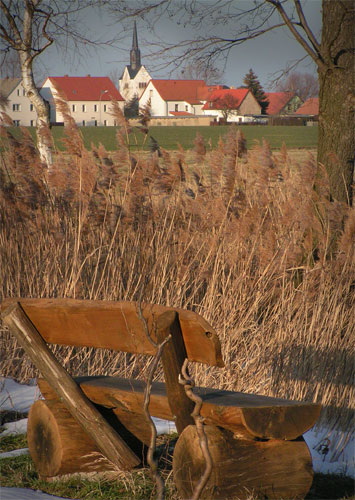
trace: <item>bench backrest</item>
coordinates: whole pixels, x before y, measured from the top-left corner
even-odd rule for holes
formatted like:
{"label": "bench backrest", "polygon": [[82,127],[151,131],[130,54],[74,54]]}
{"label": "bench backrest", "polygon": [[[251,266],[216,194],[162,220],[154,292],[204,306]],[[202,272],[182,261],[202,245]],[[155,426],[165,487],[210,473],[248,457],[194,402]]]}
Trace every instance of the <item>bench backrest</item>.
{"label": "bench backrest", "polygon": [[147,337],[144,322],[141,318],[140,310],[152,337],[155,341],[155,327],[158,317],[168,311],[176,311],[185,345],[188,360],[204,363],[213,366],[224,366],[221,353],[221,346],[216,333],[207,321],[195,312],[158,305],[142,304],[140,309],[136,303],[132,302],[99,301],[67,299],[36,299],[6,298],[0,306],[3,311],[13,303],[19,302],[28,317],[46,342],[64,345],[87,347],[105,348],[138,354],[154,355],[156,351],[154,347]]}

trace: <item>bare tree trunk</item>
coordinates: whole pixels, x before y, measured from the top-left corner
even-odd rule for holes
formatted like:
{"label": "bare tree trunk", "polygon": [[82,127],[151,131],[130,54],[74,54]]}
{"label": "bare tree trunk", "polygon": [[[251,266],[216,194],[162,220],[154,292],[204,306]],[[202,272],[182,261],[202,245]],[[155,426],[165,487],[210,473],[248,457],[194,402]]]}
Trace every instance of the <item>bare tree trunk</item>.
{"label": "bare tree trunk", "polygon": [[326,65],[319,68],[320,98],[319,123],[318,161],[325,165],[330,180],[330,191],[332,198],[347,203],[351,205],[353,200],[354,164],[354,50],[354,0],[323,0],[322,4],[323,12],[323,24],[321,49]]}
{"label": "bare tree trunk", "polygon": [[37,124],[36,128],[37,134],[37,145],[40,155],[42,161],[47,164],[49,169],[52,164],[52,142],[48,132],[50,123],[49,118],[49,109],[44,99],[39,93],[34,81],[31,58],[24,50],[19,52],[21,64],[22,83],[28,97],[37,114]]}

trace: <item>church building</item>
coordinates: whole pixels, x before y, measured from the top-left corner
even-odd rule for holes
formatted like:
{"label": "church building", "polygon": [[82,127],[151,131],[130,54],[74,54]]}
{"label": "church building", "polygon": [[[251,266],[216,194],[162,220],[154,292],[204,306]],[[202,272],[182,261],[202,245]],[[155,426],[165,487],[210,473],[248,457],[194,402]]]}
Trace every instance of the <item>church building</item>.
{"label": "church building", "polygon": [[128,103],[133,97],[139,98],[151,79],[151,77],[145,67],[141,63],[141,58],[140,51],[138,47],[138,41],[136,23],[134,21],[134,26],[132,46],[130,53],[130,65],[127,65],[124,70],[121,78],[119,81],[119,92]]}

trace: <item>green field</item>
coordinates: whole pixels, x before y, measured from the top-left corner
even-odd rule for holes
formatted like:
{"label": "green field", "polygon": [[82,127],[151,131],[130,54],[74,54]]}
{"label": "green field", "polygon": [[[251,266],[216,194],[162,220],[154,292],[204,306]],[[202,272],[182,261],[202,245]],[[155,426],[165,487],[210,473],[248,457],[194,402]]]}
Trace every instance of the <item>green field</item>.
{"label": "green field", "polygon": [[[288,149],[316,149],[318,136],[318,126],[263,126],[259,125],[251,126],[242,125],[237,127],[242,131],[247,140],[247,147],[251,148],[255,141],[260,141],[264,138],[269,142],[272,149],[279,149],[284,141]],[[231,131],[231,126],[199,127],[176,126],[178,127],[150,127],[149,134],[154,137],[161,147],[168,150],[178,150],[179,143],[184,149],[192,149],[197,132],[204,138],[206,144],[214,148],[217,144],[220,137],[223,137]],[[110,151],[117,149],[116,135],[117,127],[80,127],[85,146],[90,149],[92,143],[97,146],[101,143]],[[130,147],[134,150],[141,148],[144,140],[144,135],[136,128],[129,136]],[[64,127],[53,127],[52,131],[57,147],[62,150],[61,140],[65,131]],[[19,128],[10,129],[16,137],[20,132]],[[149,147],[149,139],[145,144],[145,150]],[[34,128],[29,128],[32,134],[36,134]]]}

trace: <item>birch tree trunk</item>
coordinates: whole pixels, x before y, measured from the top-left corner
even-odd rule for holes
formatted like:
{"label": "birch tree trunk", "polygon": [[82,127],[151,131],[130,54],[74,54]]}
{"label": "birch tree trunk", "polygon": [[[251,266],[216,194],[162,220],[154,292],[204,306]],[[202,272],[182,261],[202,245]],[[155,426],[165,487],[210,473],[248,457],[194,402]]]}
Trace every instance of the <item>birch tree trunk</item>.
{"label": "birch tree trunk", "polygon": [[[33,73],[33,63],[34,55],[32,54],[33,36],[33,10],[27,5],[24,12],[23,29],[23,33],[22,38],[18,52],[21,66],[22,83],[28,98],[33,105],[37,115],[37,123],[36,127],[37,137],[37,145],[41,160],[50,168],[52,164],[52,142],[48,132],[50,123],[49,114],[49,107],[39,92],[35,84]],[[49,37],[47,46],[53,42]]]}

